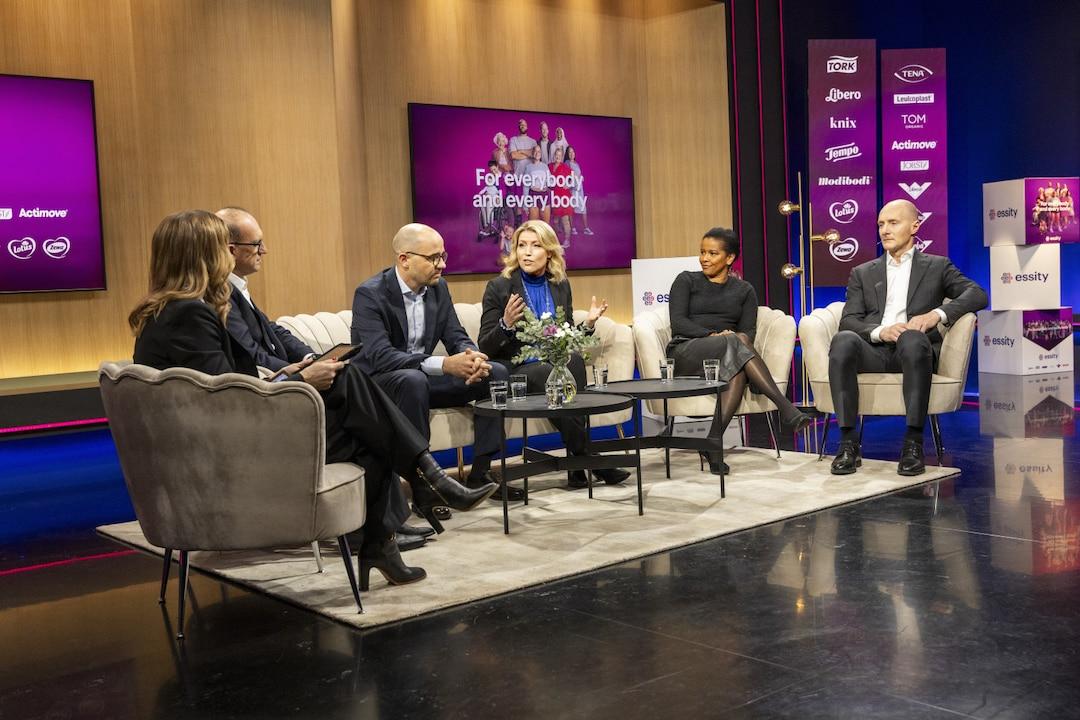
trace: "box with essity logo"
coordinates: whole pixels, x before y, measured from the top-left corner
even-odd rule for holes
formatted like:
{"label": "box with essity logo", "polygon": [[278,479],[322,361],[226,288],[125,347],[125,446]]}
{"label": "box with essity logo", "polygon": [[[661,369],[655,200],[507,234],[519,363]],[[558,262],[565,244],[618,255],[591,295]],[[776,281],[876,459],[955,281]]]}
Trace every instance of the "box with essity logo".
{"label": "box with essity logo", "polygon": [[1051,309],[1033,310],[979,311],[976,343],[978,348],[978,368],[980,373],[997,373],[1023,375],[1070,371],[1073,367],[1072,310],[1071,306]]}
{"label": "box with essity logo", "polygon": [[1066,496],[1064,454],[1064,440],[1049,438],[1021,439],[1014,438],[995,438],[993,448],[995,497],[1005,500],[1035,499],[1054,500],[1064,500]]}
{"label": "box with essity logo", "polygon": [[990,310],[1021,310],[1057,307],[1061,301],[1060,246],[1054,244],[1026,246],[990,246]]}
{"label": "box with essity logo", "polygon": [[979,376],[979,421],[981,434],[1001,438],[1060,438],[1073,436],[1075,431],[1074,395],[1073,372],[1060,372],[1031,375],[1010,375],[981,372]]}
{"label": "box with essity logo", "polygon": [[983,184],[984,246],[1054,244],[1080,242],[1080,225],[1077,221],[1075,197],[1080,189],[1080,177],[1036,177]]}

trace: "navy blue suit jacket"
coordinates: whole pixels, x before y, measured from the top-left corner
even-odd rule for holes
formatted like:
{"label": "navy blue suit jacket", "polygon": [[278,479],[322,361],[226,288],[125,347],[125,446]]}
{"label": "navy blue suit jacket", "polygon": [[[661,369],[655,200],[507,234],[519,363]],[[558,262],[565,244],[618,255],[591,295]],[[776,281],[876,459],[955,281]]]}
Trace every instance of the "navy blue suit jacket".
{"label": "navy blue suit jacket", "polygon": [[477,349],[458,319],[446,281],[440,278],[437,284],[428,288],[424,303],[425,329],[421,353],[407,352],[408,331],[404,303],[395,268],[390,267],[362,283],[354,293],[351,334],[352,342],[363,346],[355,360],[365,372],[373,375],[403,369],[419,369],[422,362],[432,354],[440,340],[450,355],[457,354],[468,348]]}
{"label": "navy blue suit jacket", "polygon": [[313,350],[283,327],[270,321],[263,312],[247,301],[237,287],[233,286],[230,298],[231,306],[227,321],[228,332],[236,343],[253,361],[255,365],[277,371],[313,352]]}

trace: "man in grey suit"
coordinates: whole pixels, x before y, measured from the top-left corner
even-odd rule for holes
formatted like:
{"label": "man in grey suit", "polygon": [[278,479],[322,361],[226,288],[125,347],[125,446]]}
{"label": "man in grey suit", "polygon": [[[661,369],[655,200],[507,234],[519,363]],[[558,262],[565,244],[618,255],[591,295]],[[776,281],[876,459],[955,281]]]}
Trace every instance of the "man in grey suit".
{"label": "man in grey suit", "polygon": [[861,450],[855,427],[858,414],[859,393],[856,375],[861,372],[902,372],[907,425],[898,466],[899,475],[911,476],[924,473],[923,438],[933,372],[943,339],[938,326],[950,324],[966,313],[979,311],[989,303],[985,291],[965,276],[946,257],[924,254],[915,248],[915,234],[920,224],[920,212],[909,200],[895,200],[885,204],[878,216],[878,231],[885,254],[851,270],[839,333],[832,340],[829,356],[829,374],[832,397],[842,435],[839,449],[830,469],[836,475],[853,474],[861,463]]}

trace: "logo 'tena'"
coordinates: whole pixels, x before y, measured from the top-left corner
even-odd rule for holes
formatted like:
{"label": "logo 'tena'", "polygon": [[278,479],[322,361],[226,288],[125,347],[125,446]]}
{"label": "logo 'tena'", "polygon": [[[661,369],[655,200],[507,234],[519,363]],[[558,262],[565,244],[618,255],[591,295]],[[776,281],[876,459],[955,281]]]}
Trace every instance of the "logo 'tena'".
{"label": "logo 'tena'", "polygon": [[858,203],[853,199],[848,199],[844,201],[832,203],[829,207],[829,215],[834,221],[845,224],[850,223],[855,219],[859,209]]}
{"label": "logo 'tena'", "polygon": [[647,306],[651,306],[654,302],[654,294],[650,291],[646,291],[643,295],[643,304]]}
{"label": "logo 'tena'", "polygon": [[901,68],[894,73],[894,76],[901,81],[912,84],[919,83],[926,80],[933,75],[932,71],[924,66],[916,64],[910,64]]}
{"label": "logo 'tena'", "polygon": [[56,259],[60,259],[66,256],[71,247],[71,241],[66,237],[62,236],[46,241],[43,246],[43,251],[50,257]]}
{"label": "logo 'tena'", "polygon": [[859,249],[859,242],[853,237],[848,237],[842,241],[829,246],[829,251],[833,258],[840,262],[849,262],[853,260]]}
{"label": "logo 'tena'", "polygon": [[23,237],[25,238],[8,241],[8,252],[17,259],[23,260],[28,259],[32,256],[36,249],[36,241],[30,237]]}

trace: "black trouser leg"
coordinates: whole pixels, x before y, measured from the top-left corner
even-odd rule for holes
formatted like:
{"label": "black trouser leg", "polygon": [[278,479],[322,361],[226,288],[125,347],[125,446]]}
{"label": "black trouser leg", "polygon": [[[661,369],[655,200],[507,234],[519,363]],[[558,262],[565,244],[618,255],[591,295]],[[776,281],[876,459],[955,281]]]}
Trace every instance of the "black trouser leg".
{"label": "black trouser leg", "polygon": [[895,363],[893,346],[884,344],[874,345],[865,341],[854,331],[840,331],[832,340],[829,352],[829,374],[830,388],[838,424],[842,428],[853,428],[858,420],[859,393],[857,376],[859,372],[892,372],[898,369]]}
{"label": "black trouser leg", "polygon": [[896,352],[903,377],[902,386],[905,403],[907,426],[913,428],[923,428],[926,420],[931,387],[934,358],[933,348],[926,334],[918,331],[906,331],[900,335],[896,344]]}

